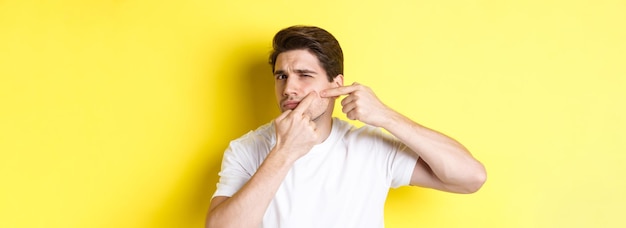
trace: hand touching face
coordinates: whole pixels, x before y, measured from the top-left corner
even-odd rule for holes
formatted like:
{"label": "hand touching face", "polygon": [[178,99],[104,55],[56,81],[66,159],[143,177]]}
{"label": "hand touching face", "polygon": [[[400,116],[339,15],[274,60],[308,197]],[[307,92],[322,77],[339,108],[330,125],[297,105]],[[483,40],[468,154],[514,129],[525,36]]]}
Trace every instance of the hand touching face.
{"label": "hand touching face", "polygon": [[335,98],[339,96],[346,96],[341,102],[342,108],[342,112],[346,114],[349,119],[358,120],[367,124],[378,127],[383,126],[392,111],[378,99],[372,90],[368,87],[355,82],[351,85],[327,89],[321,92],[321,97],[331,98]]}
{"label": "hand touching face", "polygon": [[296,108],[284,111],[274,122],[276,129],[276,145],[285,151],[293,159],[298,159],[309,151],[318,141],[320,137],[315,121],[312,121],[312,117],[310,111],[310,107],[318,100],[320,100],[319,95],[315,92],[311,92],[300,101]]}

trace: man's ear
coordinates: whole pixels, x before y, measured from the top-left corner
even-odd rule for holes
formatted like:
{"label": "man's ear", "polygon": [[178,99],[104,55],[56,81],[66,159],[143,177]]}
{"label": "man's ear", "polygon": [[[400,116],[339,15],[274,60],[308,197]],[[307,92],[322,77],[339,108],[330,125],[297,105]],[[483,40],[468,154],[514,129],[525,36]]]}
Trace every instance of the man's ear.
{"label": "man's ear", "polygon": [[337,75],[333,80],[333,82],[336,86],[337,87],[342,87],[344,84],[344,76],[341,74]]}

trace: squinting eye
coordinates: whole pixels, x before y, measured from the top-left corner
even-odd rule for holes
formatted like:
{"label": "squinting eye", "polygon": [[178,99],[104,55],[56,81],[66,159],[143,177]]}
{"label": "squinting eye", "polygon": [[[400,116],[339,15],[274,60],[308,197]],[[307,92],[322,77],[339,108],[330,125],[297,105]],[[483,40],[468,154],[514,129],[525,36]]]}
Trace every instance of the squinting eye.
{"label": "squinting eye", "polygon": [[277,75],[276,78],[278,80],[282,80],[287,78],[287,75],[281,74],[279,75]]}

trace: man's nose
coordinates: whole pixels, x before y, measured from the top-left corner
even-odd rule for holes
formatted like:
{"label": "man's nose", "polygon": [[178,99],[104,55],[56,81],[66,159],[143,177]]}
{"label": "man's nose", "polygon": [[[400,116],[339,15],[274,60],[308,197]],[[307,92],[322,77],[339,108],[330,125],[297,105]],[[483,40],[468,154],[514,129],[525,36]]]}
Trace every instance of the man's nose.
{"label": "man's nose", "polygon": [[297,77],[291,76],[286,79],[285,86],[283,91],[283,95],[285,96],[296,95],[297,97],[300,86],[298,82]]}

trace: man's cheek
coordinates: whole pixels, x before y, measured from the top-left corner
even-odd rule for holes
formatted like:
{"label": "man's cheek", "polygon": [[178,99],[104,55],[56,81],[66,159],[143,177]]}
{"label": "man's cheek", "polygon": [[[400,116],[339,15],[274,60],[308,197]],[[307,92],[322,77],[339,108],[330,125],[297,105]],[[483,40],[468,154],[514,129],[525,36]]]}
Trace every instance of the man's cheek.
{"label": "man's cheek", "polygon": [[324,112],[326,110],[329,103],[329,99],[327,98],[321,98],[318,102],[316,106],[316,108],[317,108],[319,112]]}

